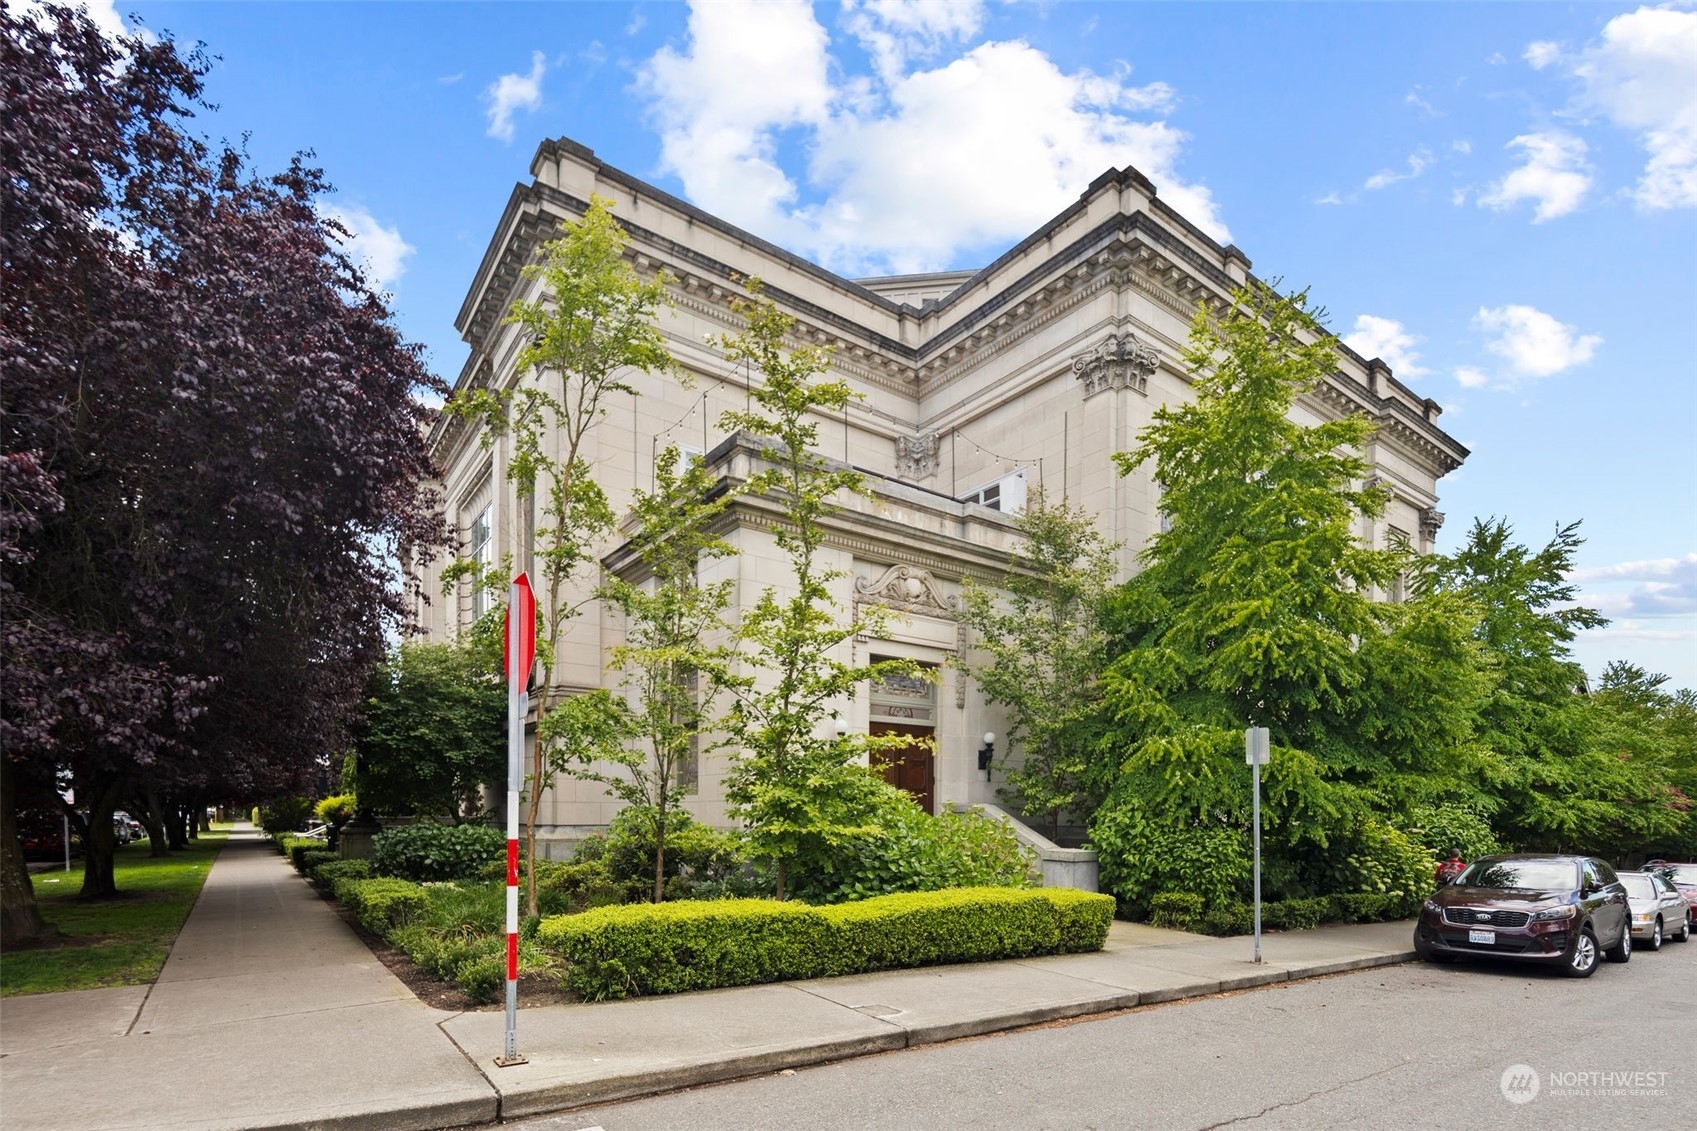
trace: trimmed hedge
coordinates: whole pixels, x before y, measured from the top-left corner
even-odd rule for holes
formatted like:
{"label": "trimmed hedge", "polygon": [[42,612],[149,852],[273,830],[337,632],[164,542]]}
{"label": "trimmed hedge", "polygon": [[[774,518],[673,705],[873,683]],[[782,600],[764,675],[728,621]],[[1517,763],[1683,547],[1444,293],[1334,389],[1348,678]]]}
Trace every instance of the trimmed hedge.
{"label": "trimmed hedge", "polygon": [[424,913],[428,906],[428,894],[422,886],[403,880],[388,878],[343,881],[338,889],[337,898],[355,912],[361,923],[375,934],[386,937],[392,932],[406,926],[414,918]]}
{"label": "trimmed hedge", "polygon": [[[1373,922],[1405,918],[1417,912],[1420,899],[1399,893],[1361,892],[1263,903],[1262,912],[1263,928],[1275,930],[1306,930],[1327,923]],[[1150,920],[1153,925],[1220,936],[1243,935],[1253,931],[1253,906],[1235,901],[1215,902],[1203,910],[1203,898],[1193,893],[1163,893],[1152,898]]]}
{"label": "trimmed hedge", "polygon": [[677,992],[928,965],[1100,950],[1115,908],[1111,897],[1065,889],[966,888],[894,895],[824,907],[766,900],[695,901],[614,907],[542,920],[536,938],[570,963],[566,986],[588,1000]]}
{"label": "trimmed hedge", "polygon": [[341,859],[337,858],[320,863],[311,871],[311,879],[322,889],[328,890],[338,902],[347,903],[343,893],[345,884],[371,878],[371,869],[369,861],[362,859]]}

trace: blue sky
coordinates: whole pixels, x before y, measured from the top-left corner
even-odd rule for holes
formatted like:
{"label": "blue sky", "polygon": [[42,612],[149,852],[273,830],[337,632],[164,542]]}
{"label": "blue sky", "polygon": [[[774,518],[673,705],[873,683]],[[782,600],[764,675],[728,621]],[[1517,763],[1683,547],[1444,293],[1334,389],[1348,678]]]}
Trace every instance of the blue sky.
{"label": "blue sky", "polygon": [[221,57],[209,77],[208,133],[246,142],[261,169],[312,148],[409,336],[427,345],[434,370],[452,380],[467,354],[451,323],[507,197],[543,137],[570,135],[612,163],[848,275],[980,266],[1053,215],[1109,165],[1136,165],[1192,220],[1244,249],[1261,275],[1311,287],[1340,335],[1446,409],[1442,425],[1474,451],[1465,468],[1442,481],[1443,549],[1455,546],[1475,516],[1506,515],[1525,541],[1542,543],[1561,521],[1585,520],[1576,581],[1616,623],[1582,637],[1577,653],[1590,670],[1623,657],[1697,687],[1697,9],[1604,4],[1143,4],[912,2],[713,4],[122,4],[117,9]]}

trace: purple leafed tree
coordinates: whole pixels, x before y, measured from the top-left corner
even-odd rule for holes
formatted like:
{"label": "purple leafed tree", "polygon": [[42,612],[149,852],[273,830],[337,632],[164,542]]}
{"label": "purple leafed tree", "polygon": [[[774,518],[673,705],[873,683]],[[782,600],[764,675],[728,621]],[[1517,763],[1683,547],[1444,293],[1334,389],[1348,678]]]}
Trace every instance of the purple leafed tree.
{"label": "purple leafed tree", "polygon": [[0,849],[6,938],[38,930],[14,822],[18,807],[72,786],[87,848],[84,896],[113,893],[111,810],[129,798],[261,797],[299,787],[339,752],[366,675],[402,618],[406,595],[395,563],[403,549],[425,557],[445,539],[424,434],[433,413],[420,396],[444,391],[395,328],[388,307],[341,248],[346,236],[314,208],[328,185],[299,159],[273,177],[253,174],[240,152],[212,147],[189,133],[208,62],[168,41],[105,38],[81,13],[48,7],[31,18],[0,9],[3,162],[0,364],[0,638],[4,645],[0,716],[5,782]]}

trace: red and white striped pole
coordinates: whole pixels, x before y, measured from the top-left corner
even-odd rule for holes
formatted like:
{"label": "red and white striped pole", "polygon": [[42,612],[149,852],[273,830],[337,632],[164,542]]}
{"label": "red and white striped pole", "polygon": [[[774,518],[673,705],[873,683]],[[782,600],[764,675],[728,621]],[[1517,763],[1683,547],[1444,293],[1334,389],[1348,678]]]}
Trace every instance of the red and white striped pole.
{"label": "red and white striped pole", "polygon": [[528,710],[527,684],[535,656],[536,605],[527,574],[522,573],[511,583],[504,646],[504,662],[508,687],[508,790],[506,814],[507,854],[506,927],[506,1020],[504,1053],[494,1061],[499,1067],[526,1063],[526,1058],[518,1054],[516,1033],[519,923],[518,904],[519,851],[518,844],[520,802],[523,780],[524,725]]}

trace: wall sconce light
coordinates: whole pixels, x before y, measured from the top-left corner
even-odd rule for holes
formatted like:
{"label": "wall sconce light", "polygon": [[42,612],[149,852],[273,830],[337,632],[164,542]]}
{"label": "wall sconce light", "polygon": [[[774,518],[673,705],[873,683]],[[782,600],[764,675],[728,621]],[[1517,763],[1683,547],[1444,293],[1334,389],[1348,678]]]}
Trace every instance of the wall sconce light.
{"label": "wall sconce light", "polygon": [[994,750],[995,734],[987,731],[983,736],[983,742],[978,751],[978,769],[986,773],[986,781],[991,780],[991,769]]}

